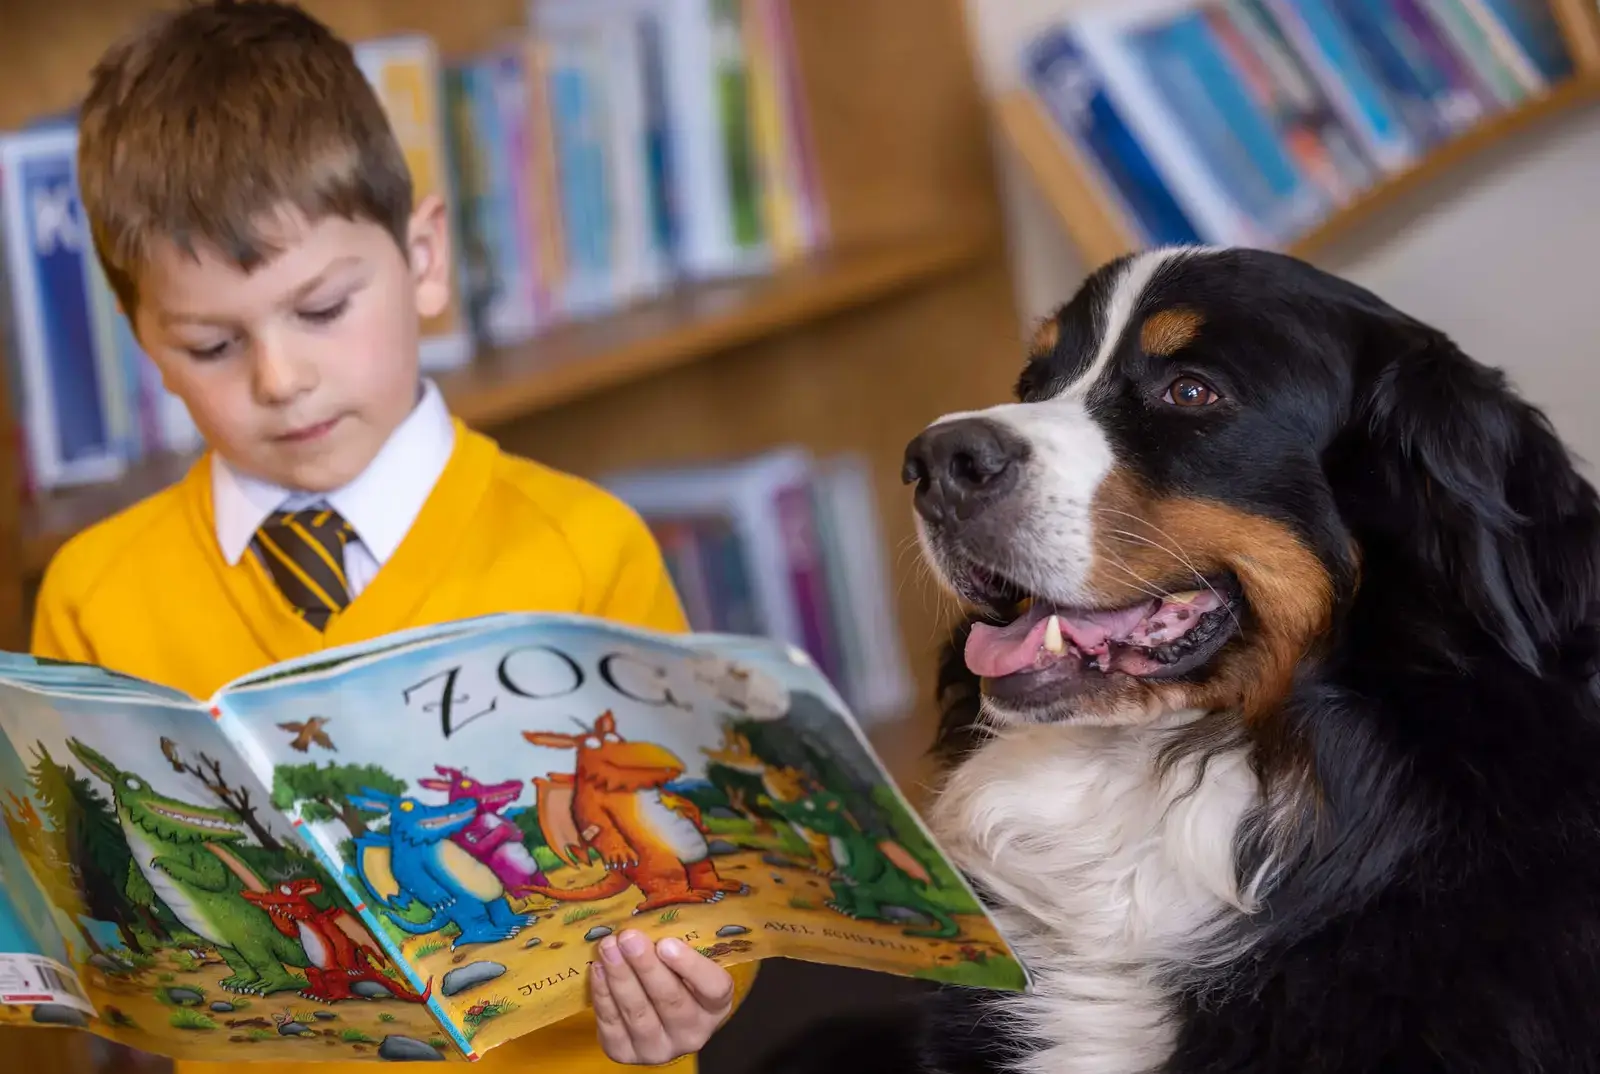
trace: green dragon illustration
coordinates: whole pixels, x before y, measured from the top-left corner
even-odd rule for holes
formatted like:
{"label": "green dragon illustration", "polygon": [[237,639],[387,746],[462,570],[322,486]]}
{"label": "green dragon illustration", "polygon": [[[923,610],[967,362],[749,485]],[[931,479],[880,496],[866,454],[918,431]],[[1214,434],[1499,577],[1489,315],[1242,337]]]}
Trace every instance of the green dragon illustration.
{"label": "green dragon illustration", "polygon": [[284,964],[304,969],[310,962],[299,943],[281,934],[265,911],[242,898],[246,877],[255,875],[229,847],[238,845],[246,834],[233,812],[198,806],[162,795],[135,773],[122,771],[98,752],[74,739],[67,740],[70,750],[90,771],[112,787],[113,806],[132,855],[128,885],[138,888],[147,883],[189,930],[213,943],[233,973],[219,983],[230,992],[262,995],[306,987],[306,980],[286,970]]}
{"label": "green dragon illustration", "polygon": [[839,795],[823,790],[793,801],[776,803],[763,796],[758,801],[791,822],[828,836],[835,864],[831,883],[833,898],[825,905],[850,918],[889,921],[885,907],[897,907],[927,916],[936,924],[933,928],[904,927],[904,935],[947,939],[960,934],[959,924],[945,911],[934,905],[916,886],[913,878],[928,882],[928,874],[921,865],[893,840],[878,840],[864,832],[849,813]]}

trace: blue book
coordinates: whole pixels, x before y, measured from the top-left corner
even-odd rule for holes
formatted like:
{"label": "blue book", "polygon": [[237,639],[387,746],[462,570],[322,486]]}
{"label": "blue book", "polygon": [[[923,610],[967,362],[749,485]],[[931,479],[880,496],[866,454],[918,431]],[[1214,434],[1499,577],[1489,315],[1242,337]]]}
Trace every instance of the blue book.
{"label": "blue book", "polygon": [[596,43],[582,32],[552,38],[549,98],[555,138],[567,271],[563,304],[566,312],[577,316],[603,311],[613,306],[615,238],[608,165],[605,105]]}
{"label": "blue book", "polygon": [[1196,244],[1207,240],[1175,198],[1169,186],[1107,92],[1100,72],[1074,39],[1070,29],[1056,27],[1034,40],[1025,53],[1028,81],[1062,131],[1102,173],[1107,191],[1124,205],[1126,217],[1148,245]]}
{"label": "blue book", "polygon": [[1270,7],[1283,29],[1314,70],[1324,88],[1354,130],[1361,136],[1369,154],[1384,170],[1396,170],[1410,164],[1418,155],[1419,145],[1402,118],[1391,94],[1373,71],[1345,25],[1338,18],[1325,0],[1271,0]]}
{"label": "blue book", "polygon": [[1319,190],[1307,181],[1279,139],[1271,120],[1244,86],[1220,48],[1201,12],[1189,9],[1165,21],[1129,31],[1130,43],[1143,62],[1144,73],[1160,88],[1167,105],[1230,194],[1271,235],[1287,241],[1325,215],[1330,205]]}
{"label": "blue book", "polygon": [[1556,82],[1569,77],[1574,73],[1573,61],[1564,36],[1547,0],[1481,0],[1526,54],[1548,82]]}
{"label": "blue book", "polygon": [[1388,89],[1407,126],[1421,145],[1432,145],[1452,135],[1457,128],[1437,99],[1449,94],[1450,88],[1442,73],[1431,67],[1414,43],[1396,11],[1384,0],[1331,0],[1335,16],[1343,20],[1360,50],[1368,59],[1376,76]]}
{"label": "blue book", "polygon": [[9,286],[24,398],[14,404],[27,434],[30,465],[39,488],[110,480],[126,469],[125,446],[117,428],[121,423],[107,402],[112,388],[101,380],[107,365],[101,358],[92,290],[95,255],[79,197],[76,174],[77,130],[54,122],[38,129],[0,136],[0,187],[5,213],[5,274]]}

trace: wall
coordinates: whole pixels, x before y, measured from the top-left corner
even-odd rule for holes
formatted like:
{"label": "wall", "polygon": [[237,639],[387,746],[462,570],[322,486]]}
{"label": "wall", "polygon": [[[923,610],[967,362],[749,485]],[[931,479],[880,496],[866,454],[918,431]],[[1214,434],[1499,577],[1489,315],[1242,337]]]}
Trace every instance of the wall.
{"label": "wall", "polygon": [[[1544,409],[1592,476],[1600,464],[1600,341],[1593,316],[1600,304],[1595,251],[1600,249],[1600,211],[1593,200],[1600,174],[1600,111],[1590,111],[1550,124],[1471,162],[1461,174],[1404,205],[1319,259],[1319,263],[1368,287],[1409,312],[1446,330],[1473,356],[1504,369],[1528,398]],[[1021,322],[1026,324],[1069,296],[1087,270],[1019,165],[997,143]],[[1109,0],[966,0],[970,35],[989,92],[1017,85],[1016,56],[1032,32],[1070,10]]]}

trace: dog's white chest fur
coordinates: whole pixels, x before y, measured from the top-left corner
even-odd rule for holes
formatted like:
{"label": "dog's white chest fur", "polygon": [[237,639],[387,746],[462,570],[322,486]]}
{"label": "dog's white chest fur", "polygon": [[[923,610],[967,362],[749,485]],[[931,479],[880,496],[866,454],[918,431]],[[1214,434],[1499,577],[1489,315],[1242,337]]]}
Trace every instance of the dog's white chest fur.
{"label": "dog's white chest fur", "polygon": [[1217,926],[1249,907],[1236,871],[1234,841],[1242,818],[1260,797],[1242,750],[1213,755],[1201,774],[1198,760],[1183,759],[1163,775],[1155,767],[1163,732],[1145,729],[1048,725],[1009,727],[953,772],[931,809],[930,823],[961,866],[1003,904],[996,917],[1035,977],[1035,994],[1006,1002],[1003,1010],[1024,1023],[1017,1028],[1050,1045],[1027,1059],[1021,1069],[1039,1074],[1142,1074],[1159,1066],[1173,1047],[1170,995],[1159,976],[1171,966],[1227,957],[1218,947]]}

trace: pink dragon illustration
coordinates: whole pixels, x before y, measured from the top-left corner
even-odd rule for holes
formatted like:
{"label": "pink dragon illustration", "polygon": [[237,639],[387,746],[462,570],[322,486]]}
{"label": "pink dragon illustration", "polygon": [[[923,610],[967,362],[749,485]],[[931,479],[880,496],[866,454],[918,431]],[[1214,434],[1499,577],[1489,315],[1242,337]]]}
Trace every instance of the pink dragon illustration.
{"label": "pink dragon illustration", "polygon": [[517,897],[535,893],[535,888],[549,884],[547,878],[524,844],[522,834],[517,825],[500,814],[501,810],[520,796],[523,784],[517,780],[486,784],[473,779],[463,770],[436,765],[435,770],[441,778],[426,777],[418,781],[420,787],[430,790],[447,792],[451,802],[468,798],[476,802],[477,814],[467,826],[449,838],[494,872],[511,896]]}

